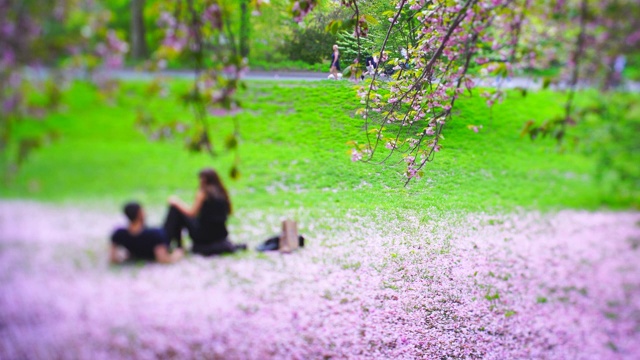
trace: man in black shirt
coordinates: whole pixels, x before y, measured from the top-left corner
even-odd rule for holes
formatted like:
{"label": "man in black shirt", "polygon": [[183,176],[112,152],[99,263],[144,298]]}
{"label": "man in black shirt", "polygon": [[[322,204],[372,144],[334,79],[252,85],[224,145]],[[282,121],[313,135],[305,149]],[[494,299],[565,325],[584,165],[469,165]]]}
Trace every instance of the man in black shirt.
{"label": "man in black shirt", "polygon": [[372,72],[377,68],[378,64],[377,56],[374,54],[370,56],[368,56],[365,60],[365,65],[367,69],[367,70]]}
{"label": "man in black shirt", "polygon": [[365,60],[365,64],[366,70],[362,75],[363,80],[365,75],[374,75],[375,72],[378,66],[378,60],[376,55],[372,53],[372,55],[367,57]]}
{"label": "man in black shirt", "polygon": [[163,229],[147,228],[145,225],[145,218],[144,211],[138,203],[133,202],[127,204],[124,208],[124,212],[129,221],[129,227],[117,229],[113,234],[111,239],[110,259],[114,264],[126,260],[119,255],[118,246],[124,247],[132,258],[146,260],[155,260],[161,263],[172,263],[179,260],[185,255],[181,248],[177,249],[172,252],[169,251],[169,241]]}

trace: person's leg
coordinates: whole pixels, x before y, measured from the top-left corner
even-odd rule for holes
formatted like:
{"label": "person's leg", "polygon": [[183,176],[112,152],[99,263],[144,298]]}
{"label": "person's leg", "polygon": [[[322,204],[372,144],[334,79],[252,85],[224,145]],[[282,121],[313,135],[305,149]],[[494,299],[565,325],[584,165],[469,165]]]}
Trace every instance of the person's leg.
{"label": "person's leg", "polygon": [[169,242],[174,239],[176,240],[178,249],[183,247],[182,236],[182,231],[186,228],[191,235],[193,228],[193,224],[191,220],[184,214],[174,206],[170,206],[163,227],[169,239]]}
{"label": "person's leg", "polygon": [[[209,244],[195,244],[192,249],[192,252],[198,254],[205,256],[218,255],[216,254],[232,253],[239,249],[242,249],[242,246],[235,245],[227,240],[223,241]],[[246,246],[243,247],[246,249]]]}

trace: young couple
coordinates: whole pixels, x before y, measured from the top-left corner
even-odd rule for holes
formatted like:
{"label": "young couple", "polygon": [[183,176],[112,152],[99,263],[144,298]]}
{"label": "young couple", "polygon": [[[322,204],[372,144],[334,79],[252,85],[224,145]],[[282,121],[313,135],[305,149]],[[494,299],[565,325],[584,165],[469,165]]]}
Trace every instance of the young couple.
{"label": "young couple", "polygon": [[[124,212],[129,221],[128,227],[117,229],[111,237],[110,262],[119,262],[126,260],[119,255],[118,247],[124,247],[132,258],[150,260],[155,260],[161,263],[171,263],[179,260],[184,256],[182,236],[183,229],[187,230],[193,242],[192,252],[206,256],[232,252],[241,249],[246,249],[246,245],[232,244],[227,238],[228,234],[226,226],[227,217],[232,213],[232,207],[228,194],[217,173],[212,168],[202,170],[199,174],[199,186],[193,204],[189,206],[180,201],[177,197],[173,196],[169,198],[169,210],[163,228],[147,228],[145,224],[145,216],[144,211],[138,203],[130,203],[125,206]],[[176,249],[171,251],[172,240],[176,242]]]}

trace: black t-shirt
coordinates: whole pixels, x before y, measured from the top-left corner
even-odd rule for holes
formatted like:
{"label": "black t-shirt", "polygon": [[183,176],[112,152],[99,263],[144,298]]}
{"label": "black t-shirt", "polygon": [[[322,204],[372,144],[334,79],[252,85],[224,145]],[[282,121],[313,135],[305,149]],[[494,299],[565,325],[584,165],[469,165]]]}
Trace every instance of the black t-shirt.
{"label": "black t-shirt", "polygon": [[372,67],[377,68],[378,63],[374,60],[373,56],[370,56],[366,58],[365,63],[366,61],[366,66],[374,66]]}
{"label": "black t-shirt", "polygon": [[126,229],[122,228],[114,232],[111,238],[112,243],[126,248],[130,255],[136,259],[155,260],[154,248],[158,245],[162,244],[167,245],[168,243],[167,238],[164,231],[160,229],[154,229],[146,228],[141,232],[134,236]]}
{"label": "black t-shirt", "polygon": [[197,229],[192,240],[193,240],[194,244],[210,244],[224,241],[227,239],[228,233],[226,226],[226,222],[229,211],[229,205],[227,201],[223,199],[209,197],[204,202],[197,218]]}

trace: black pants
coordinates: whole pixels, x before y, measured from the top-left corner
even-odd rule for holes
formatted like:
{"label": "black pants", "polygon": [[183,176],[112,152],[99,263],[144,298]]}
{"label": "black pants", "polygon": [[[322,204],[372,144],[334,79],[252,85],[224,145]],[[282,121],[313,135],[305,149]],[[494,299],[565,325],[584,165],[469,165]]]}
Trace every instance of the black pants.
{"label": "black pants", "polygon": [[175,206],[171,205],[169,209],[163,226],[171,244],[174,239],[177,243],[177,247],[182,249],[183,245],[182,236],[183,229],[187,229],[190,237],[193,237],[197,225],[194,220],[183,213]]}
{"label": "black pants", "polygon": [[208,244],[197,244],[199,243],[194,244],[192,248],[192,252],[198,254],[205,256],[227,253],[232,253],[236,251],[237,247],[233,244],[227,240],[223,240],[225,241],[216,242]]}
{"label": "black pants", "polygon": [[172,205],[169,209],[164,225],[164,229],[169,239],[170,243],[175,240],[179,249],[183,247],[182,235],[183,229],[187,229],[189,235],[194,242],[192,249],[193,252],[206,256],[231,252],[236,251],[236,246],[231,243],[227,240],[218,241],[210,243],[199,243],[194,241],[197,227],[197,222],[180,211],[179,209]]}

